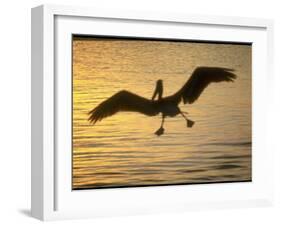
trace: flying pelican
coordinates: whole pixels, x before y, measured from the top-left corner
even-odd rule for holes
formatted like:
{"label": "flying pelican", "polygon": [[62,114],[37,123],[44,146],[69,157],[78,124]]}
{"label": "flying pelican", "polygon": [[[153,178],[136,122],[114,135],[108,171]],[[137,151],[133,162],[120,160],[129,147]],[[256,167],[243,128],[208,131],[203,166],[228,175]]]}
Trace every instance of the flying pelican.
{"label": "flying pelican", "polygon": [[[188,119],[185,112],[181,111],[178,105],[182,102],[192,104],[197,100],[205,88],[212,82],[216,83],[225,81],[226,82],[233,82],[236,77],[237,76],[233,73],[234,69],[215,67],[197,67],[193,72],[191,76],[183,86],[182,88],[172,95],[162,98],[163,92],[163,81],[159,79],[156,83],[156,87],[151,100],[125,90],[120,91],[101,103],[99,105],[89,112],[89,121],[94,125],[96,122],[120,112],[137,112],[149,116],[155,116],[161,113],[162,115],[161,127],[154,133],[159,136],[164,133],[164,121],[167,116],[174,117],[180,113],[187,123],[187,127],[192,127],[194,123],[193,121]],[[156,101],[155,99],[158,94],[158,98]]]}

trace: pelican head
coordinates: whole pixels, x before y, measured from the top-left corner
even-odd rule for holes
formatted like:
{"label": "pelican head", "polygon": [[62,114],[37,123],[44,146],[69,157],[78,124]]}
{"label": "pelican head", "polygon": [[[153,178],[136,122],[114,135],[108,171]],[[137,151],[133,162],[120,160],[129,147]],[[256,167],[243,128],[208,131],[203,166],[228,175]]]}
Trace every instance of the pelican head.
{"label": "pelican head", "polygon": [[158,100],[162,99],[163,91],[163,80],[159,79],[158,81],[157,79],[156,86],[154,93],[152,97],[152,99],[153,101],[158,94]]}
{"label": "pelican head", "polygon": [[159,79],[160,80],[157,80],[156,84],[157,88],[158,86],[161,87],[162,86],[163,88],[163,80]]}

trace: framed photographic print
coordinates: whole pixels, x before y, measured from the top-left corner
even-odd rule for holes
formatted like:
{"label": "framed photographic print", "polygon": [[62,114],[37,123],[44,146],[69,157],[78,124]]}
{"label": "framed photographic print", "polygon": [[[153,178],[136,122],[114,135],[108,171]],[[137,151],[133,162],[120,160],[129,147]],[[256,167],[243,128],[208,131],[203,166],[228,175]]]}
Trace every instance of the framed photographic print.
{"label": "framed photographic print", "polygon": [[272,203],[272,153],[266,142],[267,94],[271,83],[272,43],[272,21],[261,19],[187,15],[157,14],[146,12],[125,12],[61,6],[45,5],[32,9],[32,216],[44,220],[137,214],[198,209],[237,207],[268,205]]}

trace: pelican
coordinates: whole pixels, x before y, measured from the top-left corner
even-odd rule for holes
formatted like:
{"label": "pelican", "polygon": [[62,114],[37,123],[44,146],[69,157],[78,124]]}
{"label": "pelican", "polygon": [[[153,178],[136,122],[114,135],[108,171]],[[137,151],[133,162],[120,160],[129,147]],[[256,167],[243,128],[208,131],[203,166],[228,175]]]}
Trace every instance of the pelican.
{"label": "pelican", "polygon": [[236,77],[233,69],[216,67],[197,67],[182,88],[172,95],[163,98],[163,81],[159,79],[156,83],[156,87],[151,100],[140,96],[131,92],[124,90],[118,92],[106,100],[102,102],[96,107],[89,112],[89,120],[93,125],[98,121],[111,116],[119,112],[137,112],[149,116],[155,116],[161,113],[162,115],[161,127],[154,133],[159,136],[164,133],[164,122],[166,117],[174,117],[180,114],[187,122],[187,127],[192,127],[195,123],[186,117],[187,112],[182,112],[178,105],[182,102],[185,104],[192,104],[197,100],[203,91],[210,83],[227,82],[233,82]]}

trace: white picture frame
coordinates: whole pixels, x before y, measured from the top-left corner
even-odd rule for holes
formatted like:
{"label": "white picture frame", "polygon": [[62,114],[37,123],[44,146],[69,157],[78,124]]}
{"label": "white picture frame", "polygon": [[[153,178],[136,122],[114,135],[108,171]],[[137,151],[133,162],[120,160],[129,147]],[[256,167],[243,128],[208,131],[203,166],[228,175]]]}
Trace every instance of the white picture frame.
{"label": "white picture frame", "polygon": [[[273,201],[273,166],[272,151],[268,147],[266,140],[266,125],[267,109],[266,102],[272,82],[273,40],[273,24],[271,20],[248,18],[189,15],[164,13],[106,10],[66,6],[44,5],[32,9],[32,187],[31,213],[33,217],[43,220],[47,220],[109,216],[178,211],[215,208],[249,207],[271,205]],[[71,178],[71,147],[68,142],[71,132],[69,123],[71,87],[68,85],[71,80],[71,37],[72,33],[119,36],[170,38],[178,38],[192,40],[223,41],[234,42],[251,42],[253,46],[253,62],[252,66],[253,86],[253,181],[248,183],[243,183],[167,186],[159,187],[131,188],[79,191],[72,192],[70,184]]]}

